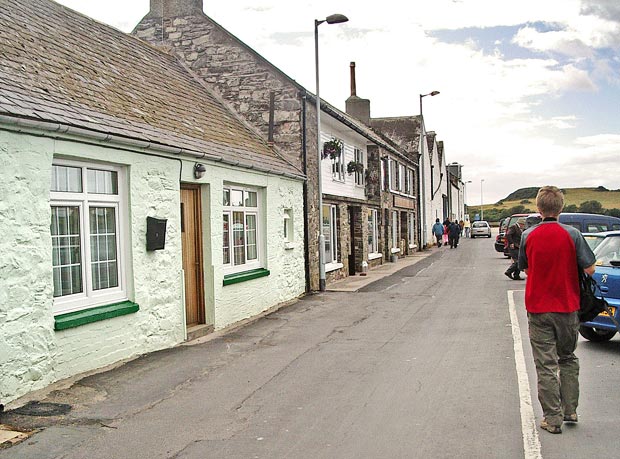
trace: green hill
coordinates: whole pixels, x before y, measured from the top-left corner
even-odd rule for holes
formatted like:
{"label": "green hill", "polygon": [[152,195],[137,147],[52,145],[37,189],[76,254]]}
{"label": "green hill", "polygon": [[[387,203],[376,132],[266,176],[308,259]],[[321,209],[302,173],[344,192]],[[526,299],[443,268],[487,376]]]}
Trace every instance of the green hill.
{"label": "green hill", "polygon": [[[620,217],[620,190],[608,190],[603,187],[596,188],[563,188],[565,199],[565,212],[586,212],[606,214]],[[528,187],[516,190],[497,203],[483,205],[485,219],[491,221],[498,221],[513,213],[525,213],[536,212],[535,200],[539,187]],[[479,210],[479,206],[472,206],[472,211]]]}

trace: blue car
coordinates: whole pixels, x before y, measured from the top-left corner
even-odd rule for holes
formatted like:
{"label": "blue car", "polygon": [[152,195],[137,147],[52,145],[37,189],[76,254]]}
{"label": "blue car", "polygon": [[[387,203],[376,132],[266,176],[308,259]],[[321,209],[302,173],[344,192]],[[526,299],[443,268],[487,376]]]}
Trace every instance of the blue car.
{"label": "blue car", "polygon": [[[605,237],[601,243],[593,250],[596,257],[596,271],[593,277],[598,284],[597,295],[605,298],[609,305],[615,319],[620,322],[620,231],[611,231],[605,233]],[[612,322],[607,313],[602,313],[591,321],[581,324],[580,329],[580,334],[585,338],[594,342],[601,342],[610,340],[618,331],[614,323]]]}

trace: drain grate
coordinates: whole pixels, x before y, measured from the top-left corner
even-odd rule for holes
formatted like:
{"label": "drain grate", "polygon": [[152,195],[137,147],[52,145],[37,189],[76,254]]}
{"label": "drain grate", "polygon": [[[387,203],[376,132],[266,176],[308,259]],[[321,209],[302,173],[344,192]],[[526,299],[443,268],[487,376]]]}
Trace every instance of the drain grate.
{"label": "drain grate", "polygon": [[36,416],[45,417],[65,415],[71,410],[71,405],[67,404],[32,401],[21,407],[11,410],[10,413],[13,414],[28,416]]}

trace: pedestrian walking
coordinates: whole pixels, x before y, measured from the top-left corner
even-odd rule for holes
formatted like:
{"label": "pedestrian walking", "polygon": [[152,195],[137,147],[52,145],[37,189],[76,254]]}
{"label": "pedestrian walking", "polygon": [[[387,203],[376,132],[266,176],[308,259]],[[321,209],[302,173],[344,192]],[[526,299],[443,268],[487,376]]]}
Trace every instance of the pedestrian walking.
{"label": "pedestrian walking", "polygon": [[468,238],[470,237],[470,232],[471,224],[468,218],[465,219],[464,223],[465,237]]}
{"label": "pedestrian walking", "polygon": [[443,223],[444,228],[444,232],[442,240],[443,244],[447,247],[449,240],[449,228],[450,222],[449,218],[446,218]]}
{"label": "pedestrian walking", "polygon": [[432,228],[432,232],[433,234],[436,238],[436,242],[438,249],[442,244],[442,240],[444,232],[444,225],[441,224],[439,218],[437,218],[435,223]]}
{"label": "pedestrian walking", "polygon": [[464,226],[464,222],[465,221],[461,220],[459,222],[460,229],[459,238],[463,236]]}
{"label": "pedestrian walking", "polygon": [[538,380],[538,398],[543,410],[543,417],[540,427],[550,433],[561,434],[563,422],[578,422],[577,409],[579,397],[579,361],[575,354],[579,326],[578,311],[580,306],[579,269],[591,276],[595,270],[595,256],[579,231],[571,226],[558,223],[557,219],[564,205],[563,193],[555,186],[544,186],[537,193],[536,204],[543,219],[542,223],[523,232],[519,252],[519,268],[527,273],[525,304],[528,316],[529,334]]}
{"label": "pedestrian walking", "polygon": [[525,226],[525,219],[518,219],[513,225],[508,228],[505,234],[505,239],[512,262],[510,266],[504,273],[508,278],[515,280],[521,280],[519,267],[518,266],[518,259],[520,242],[522,233]]}
{"label": "pedestrian walking", "polygon": [[457,248],[458,245],[461,228],[458,222],[455,219],[455,221],[449,224],[448,227],[448,235],[450,248]]}

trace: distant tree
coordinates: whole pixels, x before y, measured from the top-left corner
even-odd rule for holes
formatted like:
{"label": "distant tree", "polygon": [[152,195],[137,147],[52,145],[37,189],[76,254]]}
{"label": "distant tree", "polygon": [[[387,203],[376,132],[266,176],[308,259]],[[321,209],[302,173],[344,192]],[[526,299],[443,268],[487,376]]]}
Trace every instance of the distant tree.
{"label": "distant tree", "polygon": [[520,204],[531,204],[532,202],[530,200],[526,199],[522,200],[521,199]]}
{"label": "distant tree", "polygon": [[515,214],[528,212],[526,208],[522,205],[516,205],[518,206],[514,206],[509,209],[510,215]]}
{"label": "distant tree", "polygon": [[611,208],[613,209],[606,209],[605,212],[606,215],[610,215],[611,216],[620,218],[620,209],[616,208]]}
{"label": "distant tree", "polygon": [[597,191],[602,192],[606,191],[610,191],[608,189],[603,186],[599,186],[594,190]]}
{"label": "distant tree", "polygon": [[575,213],[579,211],[578,207],[574,204],[571,204],[564,207],[563,212],[570,213]]}
{"label": "distant tree", "polygon": [[603,213],[603,209],[602,205],[599,201],[593,200],[589,201],[586,201],[582,203],[579,207],[579,211],[585,213],[590,213],[599,214]]}

